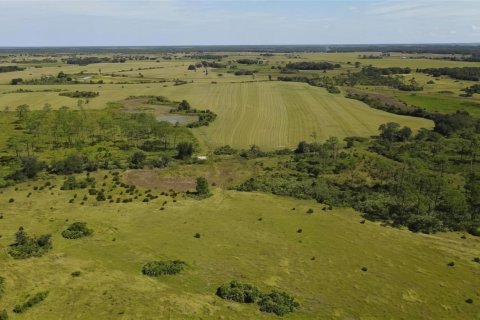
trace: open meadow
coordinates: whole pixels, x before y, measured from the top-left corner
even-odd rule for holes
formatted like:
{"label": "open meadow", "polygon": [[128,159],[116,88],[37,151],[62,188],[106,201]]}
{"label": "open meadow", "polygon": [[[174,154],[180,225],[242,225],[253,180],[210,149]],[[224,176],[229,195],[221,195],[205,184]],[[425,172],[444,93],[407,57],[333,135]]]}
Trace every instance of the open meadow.
{"label": "open meadow", "polygon": [[[53,249],[47,256],[25,260],[12,260],[4,250],[1,254],[0,269],[6,280],[5,290],[9,293],[0,301],[7,306],[21,302],[34,292],[48,289],[49,295],[45,301],[22,315],[15,315],[12,319],[71,319],[74,314],[76,318],[119,319],[157,318],[176,319],[273,319],[277,316],[260,313],[255,305],[242,305],[215,297],[217,287],[234,279],[255,285],[262,289],[280,288],[292,294],[301,305],[300,309],[286,319],[328,318],[333,319],[425,318],[462,319],[479,317],[477,305],[465,304],[464,300],[478,296],[479,274],[478,264],[471,260],[479,251],[480,241],[471,236],[461,240],[461,233],[424,235],[382,226],[378,223],[360,223],[361,217],[351,209],[322,210],[323,204],[255,193],[242,193],[217,189],[211,198],[200,201],[182,197],[162,196],[148,203],[98,203],[91,199],[83,205],[78,205],[85,192],[58,190],[59,181],[52,181],[54,189],[33,190],[44,182],[18,184],[18,190],[4,190],[0,196],[2,211],[0,245],[5,249],[13,240],[13,235],[21,224],[29,234],[52,234]],[[147,262],[156,259],[181,259],[188,264],[181,275],[152,278],[142,275],[141,268]],[[73,221],[84,221],[95,231],[91,237],[75,240],[61,238],[61,232]],[[80,277],[71,277],[74,271],[81,271]],[[68,202],[75,194],[79,195],[73,203]],[[14,198],[16,202],[8,204],[8,198]],[[455,267],[447,266],[453,260]],[[314,213],[306,214],[310,207]]]}

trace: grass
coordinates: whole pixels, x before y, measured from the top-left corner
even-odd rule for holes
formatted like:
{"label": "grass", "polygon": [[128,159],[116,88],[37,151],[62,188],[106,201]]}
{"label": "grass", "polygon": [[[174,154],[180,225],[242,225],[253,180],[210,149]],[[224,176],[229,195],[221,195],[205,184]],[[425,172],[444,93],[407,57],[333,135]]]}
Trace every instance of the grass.
{"label": "grass", "polygon": [[[476,287],[480,286],[477,263],[471,261],[478,253],[479,241],[470,237],[461,240],[460,234],[423,235],[381,226],[372,222],[360,223],[361,217],[351,209],[321,210],[322,204],[262,194],[215,190],[213,196],[202,201],[180,197],[173,203],[170,198],[161,197],[148,203],[111,204],[90,202],[84,206],[71,205],[68,201],[76,191],[45,190],[35,191],[29,199],[25,196],[38,183],[20,184],[18,190],[4,189],[0,197],[4,219],[0,220],[0,269],[7,282],[1,305],[10,308],[30,294],[40,291],[50,291],[48,299],[28,311],[24,317],[41,319],[78,318],[176,318],[189,319],[225,317],[229,319],[275,319],[275,316],[262,313],[254,306],[225,301],[215,296],[216,289],[224,283],[234,280],[252,284],[265,291],[284,290],[300,303],[301,308],[285,318],[291,319],[332,318],[437,318],[460,319],[473,318],[478,315]],[[6,251],[20,225],[33,234],[52,233],[54,249],[43,257],[17,261],[9,257]],[[189,266],[182,274],[154,280],[141,274],[141,267],[150,260],[184,260]],[[94,236],[74,241],[62,238],[61,233],[73,221],[86,221],[95,232]],[[163,200],[169,200],[165,210],[158,210]],[[73,271],[81,271],[79,278],[70,276]],[[10,197],[17,199],[13,204],[6,204]],[[474,300],[473,306],[464,302],[470,298]],[[199,239],[192,237],[197,232],[203,236]],[[315,214],[304,213],[311,207]],[[451,261],[455,262],[454,268],[446,265]]]}
{"label": "grass", "polygon": [[402,101],[408,104],[413,105],[424,108],[428,111],[438,112],[443,113],[453,113],[459,110],[464,110],[468,112],[474,116],[480,116],[480,101],[473,101],[463,98],[453,98],[443,95],[439,94],[435,95],[411,94],[397,94],[397,97]]}

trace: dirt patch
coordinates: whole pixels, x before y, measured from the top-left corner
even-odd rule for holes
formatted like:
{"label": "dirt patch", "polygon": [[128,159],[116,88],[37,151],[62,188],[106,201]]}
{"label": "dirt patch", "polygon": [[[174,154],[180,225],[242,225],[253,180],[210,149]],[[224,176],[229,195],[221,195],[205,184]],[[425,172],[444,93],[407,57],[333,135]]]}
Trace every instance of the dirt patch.
{"label": "dirt patch", "polygon": [[160,175],[160,169],[143,169],[141,170],[130,170],[125,173],[123,178],[126,183],[135,185],[136,186],[149,189],[157,189],[163,191],[175,190],[176,191],[194,191],[196,184],[196,178],[184,177],[168,177]]}

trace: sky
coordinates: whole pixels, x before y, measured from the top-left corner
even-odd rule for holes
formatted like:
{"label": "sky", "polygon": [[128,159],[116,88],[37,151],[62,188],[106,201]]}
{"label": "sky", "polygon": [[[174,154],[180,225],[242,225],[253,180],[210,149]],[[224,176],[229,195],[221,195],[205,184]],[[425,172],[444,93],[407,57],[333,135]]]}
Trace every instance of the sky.
{"label": "sky", "polygon": [[453,0],[449,1],[435,0],[385,0],[381,1],[365,0],[308,1],[266,0],[257,1],[251,0],[236,1],[224,0],[165,0],[147,1],[125,0],[89,0],[85,1],[65,0],[18,0],[10,1],[0,0],[0,46],[152,46],[175,45],[230,45],[283,44],[368,44],[391,43],[480,43],[480,0]]}

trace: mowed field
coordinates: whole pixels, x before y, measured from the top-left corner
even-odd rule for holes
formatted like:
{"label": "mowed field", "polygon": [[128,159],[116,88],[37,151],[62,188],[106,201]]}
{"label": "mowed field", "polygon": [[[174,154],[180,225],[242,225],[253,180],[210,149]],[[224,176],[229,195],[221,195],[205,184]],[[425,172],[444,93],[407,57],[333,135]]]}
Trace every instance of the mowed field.
{"label": "mowed field", "polygon": [[[176,202],[164,196],[148,203],[100,203],[90,200],[83,206],[67,203],[76,192],[80,199],[86,191],[32,190],[38,182],[18,185],[18,190],[5,189],[0,196],[3,217],[0,221],[0,275],[6,278],[5,295],[0,301],[0,309],[6,308],[13,319],[279,319],[275,316],[259,312],[257,306],[224,301],[215,296],[216,288],[225,282],[236,280],[253,284],[266,291],[274,289],[286,291],[299,301],[301,308],[285,319],[471,319],[480,317],[479,300],[480,266],[472,260],[480,248],[479,240],[471,237],[462,240],[459,233],[424,235],[382,226],[369,222],[361,224],[361,217],[351,209],[322,210],[323,204],[255,193],[242,193],[217,189],[211,198],[200,200],[178,197]],[[32,234],[52,233],[54,249],[42,257],[25,260],[13,260],[6,251],[20,225]],[[141,274],[142,264],[155,259],[182,259],[189,265],[180,275],[151,278]],[[96,232],[89,238],[68,240],[61,237],[60,232],[74,221],[84,221]],[[38,291],[50,291],[46,300],[20,315],[11,312],[13,307]],[[73,271],[81,271],[80,277],[70,276]],[[167,201],[164,211],[159,210],[163,201]],[[8,203],[8,198],[15,198],[15,203]],[[201,234],[199,240],[193,236],[196,232]],[[469,298],[473,299],[473,304],[464,303]],[[310,207],[314,214],[305,214]],[[453,260],[455,267],[446,266]]]}
{"label": "mowed field", "polygon": [[379,125],[388,122],[396,122],[410,127],[414,130],[424,127],[429,129],[433,125],[431,121],[418,118],[400,116],[373,109],[358,101],[344,98],[339,95],[329,94],[325,89],[314,87],[300,83],[268,82],[253,82],[240,84],[220,83],[216,85],[194,86],[190,91],[187,84],[178,89],[182,91],[172,92],[171,96],[177,98],[184,97],[200,108],[209,108],[219,115],[217,120],[207,127],[194,130],[200,138],[213,147],[227,144],[237,147],[246,147],[255,144],[263,148],[271,149],[296,146],[300,140],[312,140],[311,133],[316,133],[319,142],[333,136],[341,138],[348,136],[368,136],[377,134]]}

